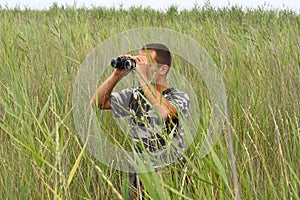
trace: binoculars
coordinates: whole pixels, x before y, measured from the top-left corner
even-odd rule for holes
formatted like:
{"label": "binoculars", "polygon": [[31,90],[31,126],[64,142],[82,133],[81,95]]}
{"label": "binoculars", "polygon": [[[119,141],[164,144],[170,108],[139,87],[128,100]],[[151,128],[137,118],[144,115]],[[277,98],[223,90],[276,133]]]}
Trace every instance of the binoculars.
{"label": "binoculars", "polygon": [[135,68],[136,66],[136,62],[133,60],[129,58],[123,57],[116,57],[111,60],[111,67],[120,69],[131,70]]}

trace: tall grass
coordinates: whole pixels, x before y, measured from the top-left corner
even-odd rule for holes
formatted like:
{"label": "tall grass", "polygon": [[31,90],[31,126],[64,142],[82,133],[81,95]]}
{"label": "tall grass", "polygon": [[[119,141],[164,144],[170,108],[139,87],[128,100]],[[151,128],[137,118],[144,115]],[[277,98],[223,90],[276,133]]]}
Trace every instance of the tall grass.
{"label": "tall grass", "polygon": [[[73,81],[84,59],[91,50],[104,40],[117,33],[135,28],[153,26],[169,28],[190,36],[202,45],[215,61],[223,75],[228,97],[229,112],[238,177],[240,199],[298,199],[300,194],[300,167],[300,97],[300,16],[290,11],[265,11],[261,9],[244,11],[239,8],[214,9],[208,6],[178,13],[176,7],[171,7],[165,14],[148,8],[114,9],[94,8],[89,10],[83,9],[61,8],[54,6],[47,11],[19,10],[0,10],[0,89],[0,153],[0,196],[5,199],[126,199],[128,187],[127,175],[105,166],[96,160],[85,148],[79,138],[73,123],[71,98]],[[155,173],[140,174],[140,178],[144,184],[149,199],[234,199],[232,168],[228,153],[227,130],[210,154],[203,158],[199,158],[197,147],[192,147],[186,154],[190,157],[184,166],[177,165],[163,169],[161,180]],[[199,141],[209,121],[209,102],[201,92],[200,77],[182,69],[187,79],[193,81],[201,99],[202,121],[203,127],[199,128]]]}

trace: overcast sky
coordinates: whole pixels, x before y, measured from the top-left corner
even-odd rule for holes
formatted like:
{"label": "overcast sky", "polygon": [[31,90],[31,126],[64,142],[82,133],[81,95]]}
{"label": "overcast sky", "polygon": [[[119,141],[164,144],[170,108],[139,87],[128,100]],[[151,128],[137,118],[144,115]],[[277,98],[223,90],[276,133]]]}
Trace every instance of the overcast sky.
{"label": "overcast sky", "polygon": [[[58,5],[65,5],[80,7],[84,6],[87,7],[91,7],[91,5],[97,6],[110,7],[118,7],[123,4],[123,8],[127,8],[133,6],[140,6],[145,7],[150,6],[151,8],[163,10],[167,8],[171,5],[177,5],[180,10],[184,9],[188,9],[193,8],[196,2],[199,6],[203,6],[206,0],[0,0],[0,5],[4,8],[14,8],[17,6],[21,8],[42,9],[46,9],[54,3],[52,2],[57,2]],[[300,4],[299,0],[210,0],[210,4],[216,7],[222,7],[230,5],[237,5],[245,7],[256,8],[259,6],[263,6],[267,8],[280,9],[291,9],[299,13],[300,9]]]}

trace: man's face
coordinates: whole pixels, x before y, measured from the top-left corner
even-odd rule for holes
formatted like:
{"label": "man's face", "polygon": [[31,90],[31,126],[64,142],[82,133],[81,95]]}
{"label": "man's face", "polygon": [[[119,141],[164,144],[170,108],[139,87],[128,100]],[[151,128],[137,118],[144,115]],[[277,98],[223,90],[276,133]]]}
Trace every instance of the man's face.
{"label": "man's face", "polygon": [[159,74],[158,71],[157,63],[154,59],[156,55],[156,52],[153,50],[140,50],[139,54],[140,56],[144,56],[147,57],[148,67],[147,65],[148,69],[148,73],[147,73],[150,79],[158,80],[157,79]]}

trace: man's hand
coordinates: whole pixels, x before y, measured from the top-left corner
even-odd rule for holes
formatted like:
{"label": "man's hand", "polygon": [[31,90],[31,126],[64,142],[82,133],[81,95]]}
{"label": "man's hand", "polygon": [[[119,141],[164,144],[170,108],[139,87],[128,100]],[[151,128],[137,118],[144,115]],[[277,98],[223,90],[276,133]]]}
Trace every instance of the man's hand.
{"label": "man's hand", "polygon": [[134,56],[133,59],[135,60],[136,64],[135,74],[138,80],[141,85],[145,84],[149,84],[151,80],[149,66],[150,68],[150,63],[148,62],[147,57],[143,56]]}
{"label": "man's hand", "polygon": [[150,64],[148,63],[146,58],[145,57],[141,57],[140,59],[139,57],[139,64],[137,64],[136,71],[136,73],[135,73],[141,85],[148,84],[150,84],[151,80]]}
{"label": "man's hand", "polygon": [[[122,55],[122,57],[125,57],[134,60],[136,63],[135,74],[141,85],[142,84],[148,83],[150,82],[149,71],[149,64],[146,56],[136,55],[138,56],[133,56],[129,54],[125,55]],[[128,71],[127,69],[126,71]]]}
{"label": "man's hand", "polygon": [[119,80],[128,74],[130,71],[125,69],[120,69],[116,68],[112,74],[114,76],[118,78]]}

